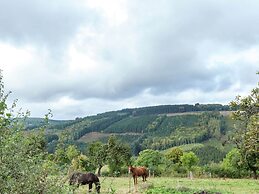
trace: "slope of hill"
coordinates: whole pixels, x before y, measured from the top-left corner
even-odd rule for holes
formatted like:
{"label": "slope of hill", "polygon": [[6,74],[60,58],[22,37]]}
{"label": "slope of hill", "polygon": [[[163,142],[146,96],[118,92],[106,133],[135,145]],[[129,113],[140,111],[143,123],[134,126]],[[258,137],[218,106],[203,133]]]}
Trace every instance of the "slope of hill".
{"label": "slope of hill", "polygon": [[[69,144],[77,144],[83,152],[89,143],[96,141],[106,142],[110,135],[115,135],[122,141],[131,145],[133,154],[138,154],[141,150],[149,148],[149,149],[164,150],[176,146],[182,146],[188,144],[197,144],[202,146],[194,147],[192,150],[199,155],[203,155],[211,151],[216,152],[215,160],[222,159],[227,150],[217,148],[228,138],[228,135],[235,129],[232,122],[229,118],[230,110],[229,106],[217,104],[197,104],[193,105],[167,105],[129,109],[125,109],[117,111],[113,111],[74,120],[64,121],[60,121],[50,120],[50,124],[47,130],[49,150],[53,151],[57,142],[59,134],[65,131],[69,136]],[[42,119],[28,119],[26,124],[28,129],[42,125]],[[204,143],[211,139],[214,139],[213,144]]]}

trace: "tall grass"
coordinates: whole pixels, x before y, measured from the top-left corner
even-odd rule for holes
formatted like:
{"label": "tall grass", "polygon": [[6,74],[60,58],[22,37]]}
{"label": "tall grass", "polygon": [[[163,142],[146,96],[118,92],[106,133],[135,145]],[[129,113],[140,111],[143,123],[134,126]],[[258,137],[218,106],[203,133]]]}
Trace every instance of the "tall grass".
{"label": "tall grass", "polygon": [[[259,194],[259,180],[247,179],[192,179],[182,178],[162,177],[148,178],[147,182],[143,183],[139,177],[138,185],[136,186],[133,185],[133,179],[130,177],[100,177],[101,185],[101,193],[106,194],[122,194],[131,193],[138,194],[147,192],[148,189],[157,188],[164,188],[177,190],[186,190],[186,191],[190,190],[189,194],[190,193],[202,191],[210,191],[217,192],[223,194]],[[84,193],[88,191],[88,186],[81,186],[77,191],[76,189],[76,194]]]}

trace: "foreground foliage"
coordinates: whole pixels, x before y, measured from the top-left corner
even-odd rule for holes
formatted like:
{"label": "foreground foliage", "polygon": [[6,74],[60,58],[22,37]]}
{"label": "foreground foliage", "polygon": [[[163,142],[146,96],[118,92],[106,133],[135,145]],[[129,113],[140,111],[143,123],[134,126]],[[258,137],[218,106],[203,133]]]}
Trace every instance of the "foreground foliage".
{"label": "foreground foliage", "polygon": [[247,166],[248,169],[253,172],[253,175],[255,179],[258,177],[259,165],[259,86],[259,81],[258,86],[251,91],[250,95],[245,97],[237,96],[235,100],[231,102],[231,106],[238,109],[233,115],[233,118],[238,121],[240,121],[240,125],[237,128],[237,134],[234,139],[235,143],[241,154],[242,161],[243,165]]}
{"label": "foreground foliage", "polygon": [[33,133],[25,133],[21,120],[29,114],[27,113],[18,113],[18,117],[14,115],[14,110],[16,103],[14,102],[12,106],[9,108],[6,103],[9,93],[5,94],[1,73],[0,74],[0,173],[0,193],[7,193],[18,194],[27,193],[62,193],[68,191],[66,186],[63,185],[63,180],[58,178],[61,172],[58,166],[54,163],[48,160],[47,159],[47,153],[45,150],[45,138],[43,129]]}

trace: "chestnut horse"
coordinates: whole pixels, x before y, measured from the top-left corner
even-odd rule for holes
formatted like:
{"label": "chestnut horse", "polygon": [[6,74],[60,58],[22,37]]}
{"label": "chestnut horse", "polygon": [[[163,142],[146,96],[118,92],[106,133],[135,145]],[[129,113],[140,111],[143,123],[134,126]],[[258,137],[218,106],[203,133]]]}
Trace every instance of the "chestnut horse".
{"label": "chestnut horse", "polygon": [[148,177],[148,171],[146,167],[135,167],[129,166],[128,169],[130,174],[131,172],[134,180],[134,185],[138,184],[137,183],[137,178],[140,176],[142,176],[143,182],[145,182],[147,177]]}

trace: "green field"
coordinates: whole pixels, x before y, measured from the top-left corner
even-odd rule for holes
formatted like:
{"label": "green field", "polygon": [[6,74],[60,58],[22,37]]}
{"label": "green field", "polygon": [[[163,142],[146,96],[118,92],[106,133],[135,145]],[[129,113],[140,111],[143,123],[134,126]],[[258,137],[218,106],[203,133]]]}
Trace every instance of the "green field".
{"label": "green field", "polygon": [[[100,177],[101,185],[101,193],[113,193],[120,194],[133,193],[137,194],[144,193],[148,188],[159,187],[174,188],[179,190],[190,189],[196,192],[203,191],[210,191],[217,192],[223,194],[259,194],[259,180],[247,179],[194,179],[180,178],[162,177],[148,178],[147,182],[143,183],[139,177],[138,187],[134,187],[132,178],[126,177],[119,177],[115,178],[111,177]],[[82,186],[76,190],[76,194],[86,193],[88,190],[88,186]]]}

